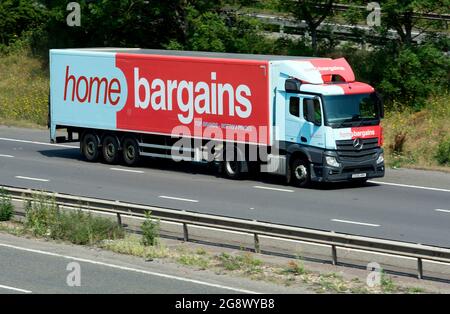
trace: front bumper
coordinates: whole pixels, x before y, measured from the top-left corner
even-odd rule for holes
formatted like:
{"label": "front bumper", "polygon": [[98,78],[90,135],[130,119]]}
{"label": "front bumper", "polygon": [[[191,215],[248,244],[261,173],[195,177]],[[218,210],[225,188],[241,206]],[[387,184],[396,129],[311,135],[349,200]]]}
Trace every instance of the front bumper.
{"label": "front bumper", "polygon": [[377,158],[363,161],[339,161],[340,165],[339,167],[333,167],[328,165],[324,162],[321,164],[311,164],[311,180],[315,182],[335,182],[350,181],[383,177],[385,173],[385,169],[384,162],[377,164],[378,156],[384,151],[381,149],[377,154]]}

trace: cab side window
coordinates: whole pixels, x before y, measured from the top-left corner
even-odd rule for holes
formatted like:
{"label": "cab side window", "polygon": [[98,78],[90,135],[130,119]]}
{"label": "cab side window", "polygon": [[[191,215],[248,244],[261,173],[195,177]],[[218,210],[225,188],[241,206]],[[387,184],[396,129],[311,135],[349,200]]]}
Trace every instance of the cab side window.
{"label": "cab side window", "polygon": [[290,114],[296,117],[300,117],[300,99],[297,97],[290,97],[289,106],[289,110]]}
{"label": "cab side window", "polygon": [[[303,116],[305,120],[313,123],[317,125],[321,125],[322,117],[320,103],[318,99],[305,98],[303,101]],[[313,113],[312,116],[309,112],[309,111],[312,106]]]}

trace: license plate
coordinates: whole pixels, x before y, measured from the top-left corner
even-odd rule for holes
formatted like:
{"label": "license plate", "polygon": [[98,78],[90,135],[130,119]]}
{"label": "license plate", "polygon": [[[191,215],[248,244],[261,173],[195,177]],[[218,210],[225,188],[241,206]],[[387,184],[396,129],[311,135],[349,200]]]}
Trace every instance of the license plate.
{"label": "license plate", "polygon": [[352,174],[352,178],[364,178],[368,175],[365,173],[360,173],[356,174]]}

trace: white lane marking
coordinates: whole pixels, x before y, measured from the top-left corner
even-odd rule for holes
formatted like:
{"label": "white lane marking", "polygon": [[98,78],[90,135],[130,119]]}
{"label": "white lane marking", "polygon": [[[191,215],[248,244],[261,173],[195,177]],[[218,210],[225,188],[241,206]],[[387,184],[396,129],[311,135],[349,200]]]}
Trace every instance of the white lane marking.
{"label": "white lane marking", "polygon": [[372,180],[368,181],[368,182],[372,183],[388,185],[404,187],[429,190],[435,191],[446,192],[450,192],[450,190],[448,189],[437,188],[418,186],[410,185],[394,183],[378,181],[373,181]]}
{"label": "white lane marking", "polygon": [[284,192],[294,192],[294,190],[287,189],[275,188],[263,186],[253,186],[253,188],[259,189],[270,190]]}
{"label": "white lane marking", "polygon": [[182,277],[149,271],[107,263],[92,260],[59,254],[51,252],[33,249],[26,248],[12,245],[0,243],[0,247],[4,247],[23,251],[61,258],[82,262],[88,263],[101,266],[128,271],[150,275],[169,279],[187,282],[222,289],[234,291],[241,293],[252,294],[257,294],[258,292],[217,284]]}
{"label": "white lane marking", "polygon": [[15,157],[11,155],[1,154],[0,153],[0,157],[10,158],[14,158]]}
{"label": "white lane marking", "polygon": [[2,285],[0,285],[0,289],[5,289],[19,292],[26,293],[32,293],[32,291],[23,289],[16,288],[8,286]]}
{"label": "white lane marking", "polygon": [[440,212],[450,213],[450,210],[440,209],[435,209],[435,211]]}
{"label": "white lane marking", "polygon": [[127,172],[134,173],[144,173],[144,171],[136,170],[125,169],[119,168],[110,168],[110,170],[117,171]]}
{"label": "white lane marking", "polygon": [[36,178],[31,177],[19,176],[15,176],[15,178],[20,179],[35,181],[45,182],[49,182],[51,180],[46,179]]}
{"label": "white lane marking", "polygon": [[197,200],[182,198],[168,196],[160,195],[159,198],[161,198],[175,200],[188,202],[192,202],[197,203],[200,201]]}
{"label": "white lane marking", "polygon": [[380,225],[376,224],[375,224],[360,222],[345,220],[335,219],[331,219],[331,221],[344,223],[353,224],[368,226],[375,227],[380,227]]}
{"label": "white lane marking", "polygon": [[61,144],[56,144],[41,142],[25,140],[16,139],[6,138],[1,138],[0,136],[0,140],[7,141],[23,143],[40,145],[51,146],[61,147],[70,148],[78,148],[78,146],[65,145]]}

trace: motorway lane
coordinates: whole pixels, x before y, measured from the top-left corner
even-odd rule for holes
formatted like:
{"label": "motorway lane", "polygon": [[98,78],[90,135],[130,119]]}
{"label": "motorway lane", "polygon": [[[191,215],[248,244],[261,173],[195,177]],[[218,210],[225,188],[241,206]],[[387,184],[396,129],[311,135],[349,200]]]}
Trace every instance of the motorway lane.
{"label": "motorway lane", "polygon": [[[137,293],[180,294],[216,294],[269,292],[280,293],[294,292],[295,290],[277,286],[273,284],[253,282],[243,278],[234,278],[229,276],[217,275],[207,271],[199,272],[174,264],[161,261],[146,262],[141,258],[78,246],[33,239],[27,239],[0,233],[0,294],[9,293],[33,293],[46,294],[53,293],[114,294]],[[302,289],[296,292],[306,292]],[[78,269],[79,274],[73,273]],[[79,281],[75,279],[78,274]]]}
{"label": "motorway lane", "polygon": [[[49,132],[33,130],[9,128],[0,128],[0,184],[47,190],[79,195],[126,201],[164,207],[230,216],[334,231],[450,247],[450,214],[444,210],[450,210],[450,174],[422,172],[406,172],[404,176],[394,173],[398,178],[394,182],[402,182],[419,174],[423,178],[407,184],[419,185],[421,179],[429,186],[444,189],[444,191],[427,190],[396,186],[369,184],[365,187],[357,188],[342,184],[322,186],[312,189],[299,189],[283,185],[281,177],[265,176],[259,180],[232,181],[216,177],[213,171],[204,166],[184,165],[168,161],[149,160],[144,167],[130,168],[140,172],[117,171],[110,168],[131,170],[126,167],[84,162],[75,143],[58,146],[47,144]],[[3,140],[9,138],[43,142],[45,145]],[[388,177],[380,181],[388,181]]]}

